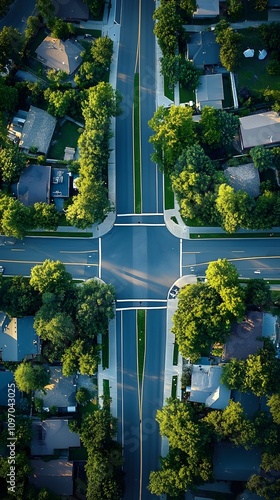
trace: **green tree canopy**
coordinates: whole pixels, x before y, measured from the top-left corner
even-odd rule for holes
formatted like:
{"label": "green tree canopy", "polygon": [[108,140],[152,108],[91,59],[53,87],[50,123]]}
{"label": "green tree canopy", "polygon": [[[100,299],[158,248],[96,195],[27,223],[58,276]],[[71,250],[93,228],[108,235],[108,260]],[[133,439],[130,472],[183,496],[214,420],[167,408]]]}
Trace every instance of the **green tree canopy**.
{"label": "green tree canopy", "polygon": [[196,137],[194,125],[192,118],[192,108],[186,107],[174,106],[167,110],[162,105],[155,111],[153,118],[149,121],[149,125],[155,133],[154,135],[150,137],[150,141],[153,145],[155,151],[152,155],[152,160],[159,165],[162,170],[167,173],[171,173],[174,169],[176,162],[185,149],[186,148],[196,143]]}
{"label": "green tree canopy", "polygon": [[5,67],[10,64],[10,60],[11,61],[18,63],[20,59],[21,48],[22,50],[24,40],[24,36],[16,29],[10,26],[4,26],[0,33],[0,70],[5,72]]}
{"label": "green tree canopy", "polygon": [[14,375],[16,384],[19,390],[23,391],[28,393],[34,390],[40,390],[44,388],[48,384],[50,376],[48,372],[40,365],[33,365],[27,362],[22,362],[17,368]]}
{"label": "green tree canopy", "polygon": [[180,290],[179,297],[178,307],[173,317],[173,326],[172,331],[175,333],[180,352],[185,357],[195,361],[200,358],[201,352],[206,349],[210,349],[211,344],[217,342],[224,342],[230,333],[230,314],[223,306],[222,300],[217,292],[207,284],[201,283],[194,285],[188,285]]}
{"label": "green tree canopy", "polygon": [[49,204],[42,202],[38,202],[34,204],[33,209],[34,209],[33,214],[34,227],[39,228],[51,230],[56,230],[58,226],[60,216],[54,204]]}
{"label": "green tree canopy", "polygon": [[280,425],[280,394],[278,393],[274,393],[276,394],[272,394],[268,399],[267,404],[269,406],[271,415],[272,415],[273,420],[276,424]]}
{"label": "green tree canopy", "polygon": [[2,309],[7,312],[10,317],[21,317],[35,314],[41,305],[41,298],[39,293],[35,291],[33,287],[30,284],[28,279],[22,276],[13,276],[5,288],[5,292],[3,294],[3,299],[1,305]]}
{"label": "green tree canopy", "polygon": [[263,146],[257,146],[251,149],[250,150],[250,155],[256,168],[260,171],[262,171],[266,170],[274,165],[274,156],[273,152],[269,149],[268,149]]}
{"label": "green tree canopy", "polygon": [[91,344],[84,340],[78,339],[73,342],[70,347],[66,348],[61,358],[62,364],[63,362],[62,371],[63,375],[68,376],[76,374],[78,371],[84,375],[94,375],[97,371],[100,360],[100,346]]}
{"label": "green tree canopy", "polygon": [[50,292],[60,296],[64,296],[67,290],[71,290],[72,286],[72,278],[71,274],[66,271],[63,263],[59,261],[52,261],[48,259],[44,261],[42,265],[38,265],[34,266],[31,270],[31,276],[30,283],[33,288],[38,291],[42,294],[46,292]]}
{"label": "green tree canopy", "polygon": [[251,279],[247,281],[245,289],[245,296],[246,304],[249,306],[263,307],[266,304],[271,301],[271,296],[270,285],[262,279]]}
{"label": "green tree canopy", "polygon": [[222,183],[219,187],[216,203],[217,209],[221,216],[222,226],[227,232],[232,233],[236,231],[241,227],[247,227],[247,222],[250,217],[250,213],[252,209],[253,199],[243,190],[236,191],[230,186]]}
{"label": "green tree canopy", "polygon": [[20,175],[24,169],[26,165],[27,156],[23,153],[21,151],[17,145],[12,144],[8,144],[6,147],[0,150],[0,166],[2,181],[10,183],[18,181]]}

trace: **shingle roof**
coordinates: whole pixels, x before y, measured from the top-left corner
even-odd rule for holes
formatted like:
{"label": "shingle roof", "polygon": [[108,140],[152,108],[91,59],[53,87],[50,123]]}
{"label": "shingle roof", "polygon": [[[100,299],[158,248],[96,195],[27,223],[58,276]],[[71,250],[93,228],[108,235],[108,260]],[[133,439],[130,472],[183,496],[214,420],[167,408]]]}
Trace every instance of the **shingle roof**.
{"label": "shingle roof", "polygon": [[32,316],[28,316],[21,318],[13,318],[3,323],[3,325],[0,331],[0,348],[2,351],[2,357],[3,361],[22,361],[26,356],[36,354],[38,353],[38,345],[39,339],[33,327],[34,317]]}
{"label": "shingle roof", "polygon": [[193,365],[191,381],[191,391],[189,400],[194,402],[203,403],[207,406],[216,409],[223,409],[227,406],[230,396],[230,391],[225,386],[221,384],[220,380],[222,372],[222,367],[214,365]]}
{"label": "shingle roof", "polygon": [[55,406],[59,408],[66,408],[69,406],[76,406],[75,389],[74,384],[73,377],[66,377],[62,375],[62,371],[61,367],[50,367],[50,380],[49,385],[45,387],[45,394],[40,391],[36,391],[35,396],[43,399],[44,407],[48,407]]}
{"label": "shingle roof", "polygon": [[194,65],[198,67],[203,67],[206,65],[216,65],[220,64],[220,48],[216,41],[216,37],[214,32],[206,32],[192,33],[191,36],[190,41],[187,46],[187,55],[188,59],[193,61]]}
{"label": "shingle roof", "polygon": [[60,0],[52,0],[55,8],[55,13],[56,17],[59,17],[63,19],[70,20],[75,20],[73,19],[82,20],[89,20],[89,7],[81,0],[71,0],[71,2],[63,2]]}
{"label": "shingle roof", "polygon": [[64,419],[49,419],[45,421],[36,421],[32,423],[32,430],[31,453],[33,456],[37,455],[41,456],[48,455],[53,455],[55,449],[67,449],[71,447],[80,447],[80,439],[78,434],[70,431],[68,424],[68,420]]}
{"label": "shingle roof", "polygon": [[47,36],[39,46],[36,50],[37,55],[39,60],[46,66],[53,69],[65,71],[66,73],[71,74],[76,70],[81,63],[82,59],[80,55],[83,50],[82,46],[78,43],[70,40],[63,41],[59,39]]}
{"label": "shingle roof", "polygon": [[249,163],[244,165],[240,165],[236,167],[227,167],[224,171],[226,177],[227,177],[229,185],[236,190],[242,190],[246,192],[253,197],[259,196],[260,192],[260,178],[258,169],[254,165],[253,163]]}
{"label": "shingle roof", "polygon": [[30,463],[32,471],[29,478],[29,483],[39,488],[47,488],[54,493],[58,495],[66,495],[68,496],[73,494],[73,462],[61,459],[56,460],[51,460],[47,462],[40,460],[31,460]]}
{"label": "shingle roof", "polygon": [[43,154],[47,154],[53,134],[55,129],[56,123],[56,118],[55,118],[45,111],[41,109],[31,105],[25,122],[23,126],[22,131],[21,139],[19,145],[22,149],[29,150],[31,146],[36,147],[38,152]]}
{"label": "shingle roof", "polygon": [[50,166],[36,165],[29,165],[23,172],[20,177],[19,181],[17,185],[17,195],[19,200],[26,206],[31,206],[37,202],[41,202],[50,203],[50,188],[51,168]]}

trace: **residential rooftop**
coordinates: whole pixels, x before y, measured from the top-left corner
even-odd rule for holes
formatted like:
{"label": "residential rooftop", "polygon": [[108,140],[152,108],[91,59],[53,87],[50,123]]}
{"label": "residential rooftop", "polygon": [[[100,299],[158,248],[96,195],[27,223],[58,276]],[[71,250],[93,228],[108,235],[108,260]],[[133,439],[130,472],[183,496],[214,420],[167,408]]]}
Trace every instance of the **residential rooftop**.
{"label": "residential rooftop", "polygon": [[240,165],[236,167],[226,167],[224,171],[226,177],[227,177],[229,185],[235,189],[233,190],[242,190],[246,192],[254,198],[260,195],[260,178],[258,169],[254,165],[254,163],[249,163],[244,165]]}
{"label": "residential rooftop", "polygon": [[39,60],[43,65],[53,69],[65,71],[67,74],[71,75],[78,67],[82,63],[81,52],[83,51],[83,47],[77,42],[69,39],[65,41],[65,42],[59,39],[47,36],[35,51]]}
{"label": "residential rooftop", "polygon": [[262,113],[257,113],[252,115],[239,118],[240,122],[240,140],[242,149],[246,149],[261,145],[268,145],[275,144],[280,142],[280,116],[274,110]]}
{"label": "residential rooftop", "polygon": [[33,147],[37,148],[37,152],[46,155],[48,151],[53,134],[55,129],[56,123],[56,119],[44,110],[31,105],[23,125],[22,130],[19,147],[25,151],[29,152],[30,148]]}

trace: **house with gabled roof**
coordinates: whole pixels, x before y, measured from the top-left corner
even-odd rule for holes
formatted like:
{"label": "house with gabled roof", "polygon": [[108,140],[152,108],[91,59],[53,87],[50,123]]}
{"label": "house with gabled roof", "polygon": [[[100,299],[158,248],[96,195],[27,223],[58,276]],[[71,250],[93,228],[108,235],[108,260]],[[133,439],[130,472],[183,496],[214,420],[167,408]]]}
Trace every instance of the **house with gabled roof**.
{"label": "house with gabled roof", "polygon": [[56,125],[57,119],[44,110],[31,105],[27,115],[23,123],[19,145],[19,146],[23,151],[28,153],[32,148],[36,148],[37,153],[46,155],[50,146],[51,141]]}
{"label": "house with gabled roof", "polygon": [[269,146],[280,143],[280,118],[279,114],[273,111],[269,111],[267,112],[259,113],[239,118],[240,124],[240,141],[242,150],[247,150],[256,146],[265,145]]}
{"label": "house with gabled roof", "polygon": [[203,403],[208,407],[214,409],[224,409],[228,404],[231,391],[224,385],[220,381],[222,373],[222,366],[214,365],[193,365],[192,367],[190,395],[189,400],[190,402]]}
{"label": "house with gabled roof", "polygon": [[35,391],[35,397],[39,398],[43,400],[43,407],[47,412],[52,407],[56,407],[59,413],[65,413],[76,412],[76,380],[73,376],[67,377],[62,374],[62,370],[61,366],[53,366],[49,367],[50,377],[49,385],[45,386],[44,391]]}
{"label": "house with gabled roof", "polygon": [[36,456],[40,456],[53,455],[55,450],[59,450],[65,452],[62,454],[68,456],[69,448],[76,448],[80,447],[80,439],[78,434],[70,431],[67,419],[56,419],[54,418],[43,421],[32,421],[32,428],[31,455]]}
{"label": "house with gabled roof", "polygon": [[211,66],[220,65],[220,47],[216,41],[216,37],[214,31],[201,31],[201,32],[190,33],[190,40],[187,46],[187,58],[192,61],[195,67],[199,69],[203,69],[207,66]]}
{"label": "house with gabled roof", "polygon": [[81,53],[84,49],[77,41],[73,41],[69,39],[65,41],[49,36],[47,36],[37,48],[35,52],[36,52],[38,60],[45,66],[51,69],[60,70],[65,72],[70,75],[77,69],[82,62]]}
{"label": "house with gabled roof", "polygon": [[216,109],[223,109],[223,104],[222,102],[224,99],[223,79],[222,74],[218,73],[220,74],[203,75],[199,77],[199,83],[195,93],[196,95],[196,107],[202,110],[206,106],[214,107]]}
{"label": "house with gabled roof", "polygon": [[71,2],[63,2],[60,0],[52,0],[55,8],[55,16],[67,21],[87,21],[89,18],[89,8],[87,4],[82,0],[71,0]]}

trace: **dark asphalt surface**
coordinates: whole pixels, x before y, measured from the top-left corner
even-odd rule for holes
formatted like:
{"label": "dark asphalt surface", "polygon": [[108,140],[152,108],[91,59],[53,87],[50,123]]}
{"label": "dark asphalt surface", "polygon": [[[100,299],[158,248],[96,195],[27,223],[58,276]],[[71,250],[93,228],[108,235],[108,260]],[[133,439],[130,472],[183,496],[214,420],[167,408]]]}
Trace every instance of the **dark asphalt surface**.
{"label": "dark asphalt surface", "polygon": [[27,18],[33,14],[35,7],[36,0],[15,0],[11,6],[6,16],[0,20],[0,30],[5,26],[12,26],[18,29],[22,34],[26,26],[26,22]]}

